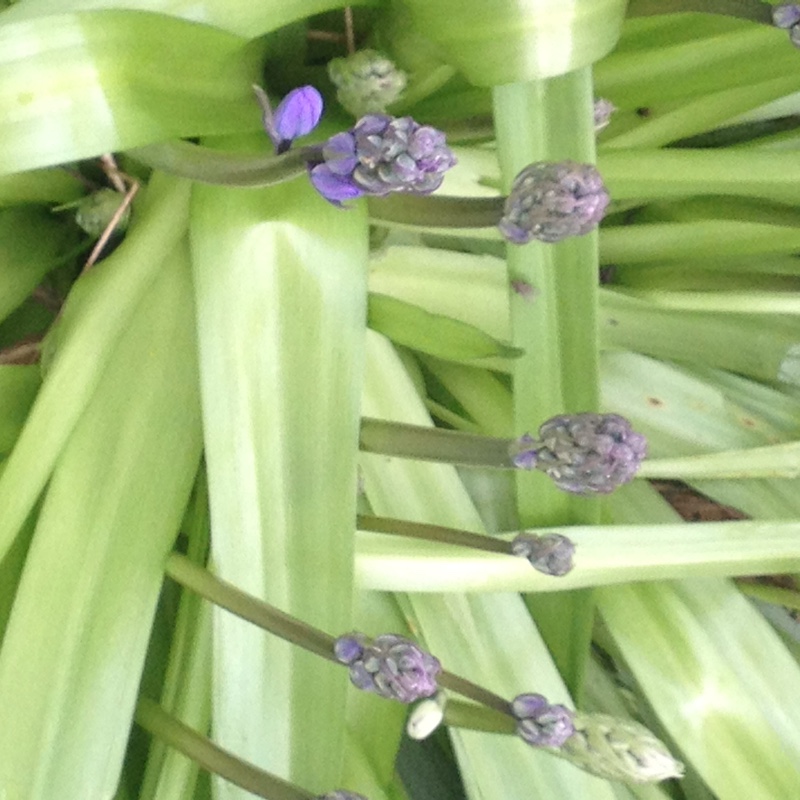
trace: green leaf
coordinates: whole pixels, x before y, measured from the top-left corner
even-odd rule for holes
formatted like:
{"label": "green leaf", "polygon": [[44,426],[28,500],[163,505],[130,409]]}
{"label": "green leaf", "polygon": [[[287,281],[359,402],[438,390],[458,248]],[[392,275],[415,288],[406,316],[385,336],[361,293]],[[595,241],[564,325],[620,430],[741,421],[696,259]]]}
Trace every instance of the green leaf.
{"label": "green leaf", "polygon": [[153,13],[118,10],[100,10],[57,15],[0,25],[0,158],[0,175],[62,163],[177,137],[227,133],[259,126],[259,114],[250,86],[257,77],[255,60],[259,54],[241,38],[212,27]]}
{"label": "green leaf", "polygon": [[[366,306],[367,229],[364,209],[338,210],[318,196],[305,179],[252,191],[198,185],[194,190],[191,223],[205,432],[212,528],[212,565],[219,577],[334,635],[351,629],[351,614],[357,442]],[[214,727],[219,744],[260,766],[315,791],[328,791],[337,785],[344,744],[345,683],[341,669],[220,612],[215,620]],[[245,149],[264,148],[263,137],[240,143]],[[225,797],[242,795],[225,787]]]}
{"label": "green leaf", "polygon": [[185,244],[160,263],[160,275],[147,291],[105,364],[91,399],[62,451],[42,508],[0,654],[0,700],[7,723],[0,731],[0,782],[10,800],[48,800],[56,796],[68,800],[112,796],[118,780],[157,599],[163,579],[163,562],[175,538],[200,457],[201,433],[188,253]]}

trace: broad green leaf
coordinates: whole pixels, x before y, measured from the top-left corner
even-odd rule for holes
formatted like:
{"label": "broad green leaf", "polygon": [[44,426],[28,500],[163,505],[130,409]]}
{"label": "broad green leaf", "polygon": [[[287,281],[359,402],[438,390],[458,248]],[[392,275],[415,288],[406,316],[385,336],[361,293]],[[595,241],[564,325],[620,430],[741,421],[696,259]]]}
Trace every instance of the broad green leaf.
{"label": "broad green leaf", "polygon": [[41,377],[38,367],[32,366],[2,365],[0,369],[0,454],[4,454],[11,450],[23,426],[41,383]]}
{"label": "broad green leaf", "polygon": [[61,453],[44,500],[0,654],[0,700],[7,724],[0,729],[0,784],[9,800],[80,800],[112,796],[118,780],[156,604],[163,579],[163,562],[174,541],[200,457],[201,434],[188,249],[183,243],[161,262],[160,274],[146,291],[103,367],[92,396]]}
{"label": "broad green leaf", "polygon": [[540,0],[533,4],[516,0],[468,0],[437,0],[402,0],[411,13],[415,27],[443,49],[452,63],[476,86],[486,86],[560,75],[591,64],[610,51],[619,37],[626,4],[623,0]]}
{"label": "broad green leaf", "polygon": [[113,255],[84,276],[75,285],[57,326],[46,342],[45,355],[49,362],[45,381],[0,480],[0,503],[4,510],[0,523],[0,559],[4,555],[39,496],[65,443],[89,401],[119,339],[152,282],[161,271],[164,258],[184,234],[188,212],[188,183],[156,175],[150,184],[124,243]]}
{"label": "broad green leaf", "polygon": [[252,96],[251,85],[257,77],[257,50],[246,48],[244,39],[215,28],[154,13],[115,9],[59,14],[0,26],[0,175],[44,167],[177,137],[227,133],[259,127],[259,112]]}
{"label": "broad green leaf", "polygon": [[[266,189],[248,190],[197,186],[194,191],[191,222],[205,438],[210,494],[213,569],[223,579],[334,635],[350,630],[359,403],[366,310],[367,227],[363,208],[344,211],[324,202],[304,179]],[[220,611],[215,620],[214,732],[221,745],[254,763],[319,793],[338,786],[344,746],[345,679],[340,668],[282,642]],[[242,792],[220,782],[219,797],[243,797]],[[262,137],[241,145],[263,147]]]}

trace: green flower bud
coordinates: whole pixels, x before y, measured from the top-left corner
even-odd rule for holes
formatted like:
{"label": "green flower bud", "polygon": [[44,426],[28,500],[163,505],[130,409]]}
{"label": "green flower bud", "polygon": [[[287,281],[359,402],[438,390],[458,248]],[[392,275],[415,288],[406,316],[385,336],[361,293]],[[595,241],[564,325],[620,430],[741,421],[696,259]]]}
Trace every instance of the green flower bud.
{"label": "green flower bud", "polygon": [[672,778],[682,777],[685,767],[671,755],[664,744],[642,725],[631,720],[626,720],[603,714],[591,714],[575,712],[573,719],[574,732],[559,749],[553,751],[585,771],[606,779],[636,783],[656,782]]}
{"label": "green flower bud", "polygon": [[[103,188],[82,199],[78,205],[75,218],[78,225],[88,234],[94,238],[99,238],[105,230],[122,203],[125,196],[112,189]],[[126,230],[130,216],[130,208],[128,206],[116,226],[116,231],[121,233]]]}
{"label": "green flower bud", "polygon": [[344,108],[358,118],[368,114],[384,113],[387,107],[398,98],[406,86],[407,78],[405,72],[397,68],[389,58],[374,50],[361,50],[345,58],[333,59],[328,65],[328,73],[332,81],[338,87],[337,98]]}

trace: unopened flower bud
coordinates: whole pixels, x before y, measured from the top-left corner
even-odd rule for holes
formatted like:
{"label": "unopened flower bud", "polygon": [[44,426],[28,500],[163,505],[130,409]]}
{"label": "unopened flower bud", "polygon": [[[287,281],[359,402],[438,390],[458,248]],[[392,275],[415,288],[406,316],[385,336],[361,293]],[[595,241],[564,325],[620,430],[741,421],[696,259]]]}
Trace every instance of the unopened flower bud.
{"label": "unopened flower bud", "polygon": [[315,800],[367,800],[367,798],[360,794],[340,789],[341,790],[336,790],[317,797]]}
{"label": "unopened flower bud", "polygon": [[539,430],[539,440],[535,441],[527,434],[519,439],[512,449],[511,460],[518,467],[543,471],[564,491],[580,494],[605,494],[632,480],[646,454],[646,437],[633,431],[625,418],[615,414],[582,413],[570,415],[559,415],[543,423]]}
{"label": "unopened flower bud", "polygon": [[[99,238],[106,229],[124,201],[126,195],[109,188],[102,188],[80,200],[75,215],[76,222],[83,230],[93,238]],[[128,225],[130,217],[130,207],[127,207],[116,225],[115,232],[124,232]]]}
{"label": "unopened flower bud", "polygon": [[343,201],[364,195],[382,196],[394,192],[421,194],[430,194],[442,184],[444,172],[456,164],[456,159],[446,144],[444,134],[432,127],[419,125],[410,117],[395,118],[385,115],[371,114],[361,118],[351,130],[331,137],[322,149],[323,162],[313,167],[310,173],[312,183],[325,198],[337,205]]}
{"label": "unopened flower bud", "polygon": [[370,642],[364,634],[353,633],[337,638],[334,647],[336,659],[349,667],[351,682],[360,689],[377,694],[385,698],[407,703],[433,695],[437,690],[436,677],[441,670],[440,661],[404,637],[393,634],[383,634]]}
{"label": "unopened flower bud", "polygon": [[505,238],[514,244],[524,244],[534,239],[550,243],[558,242],[570,237],[583,235],[594,229],[602,219],[610,198],[600,175],[594,166],[567,160],[559,163],[539,162],[530,165],[517,174],[505,203],[503,216],[498,227]]}
{"label": "unopened flower bud", "polygon": [[800,23],[800,5],[791,3],[787,4],[781,4],[773,7],[772,14],[773,24],[777,27],[783,29],[789,29]]}
{"label": "unopened flower bud", "polygon": [[328,73],[337,90],[337,98],[344,108],[358,118],[366,114],[384,113],[389,105],[397,99],[405,88],[407,80],[405,73],[397,68],[389,58],[374,50],[361,50],[345,58],[336,58],[328,63]]}
{"label": "unopened flower bud", "polygon": [[594,102],[594,107],[593,111],[594,119],[594,127],[596,134],[607,127],[610,122],[612,114],[617,110],[612,102],[604,98],[597,98]]}
{"label": "unopened flower bud", "polygon": [[312,132],[319,122],[323,111],[323,102],[320,93],[312,86],[305,86],[294,89],[285,96],[273,114],[267,94],[259,86],[252,86],[262,110],[262,123],[274,146],[277,154],[281,154],[290,149],[293,140]]}
{"label": "unopened flower bud", "polygon": [[406,731],[409,737],[416,740],[422,740],[430,736],[442,724],[444,717],[444,700],[437,697],[421,700],[413,709],[409,715],[406,725]]}
{"label": "unopened flower bud", "polygon": [[510,710],[517,721],[517,733],[525,742],[535,747],[561,748],[572,735],[574,730],[572,721],[573,713],[563,705],[557,704],[551,705],[544,696],[537,694],[522,694],[513,699]]}
{"label": "unopened flower bud", "polygon": [[605,779],[638,783],[655,782],[671,778],[681,778],[684,772],[684,766],[670,754],[665,745],[651,732],[639,723],[603,714],[589,714],[576,712],[573,719],[575,731],[557,753],[582,769]]}
{"label": "unopened flower bud", "polygon": [[557,577],[563,576],[572,570],[575,546],[569,538],[560,534],[537,535],[528,533],[519,533],[511,543],[512,554],[526,558],[536,570],[545,574]]}

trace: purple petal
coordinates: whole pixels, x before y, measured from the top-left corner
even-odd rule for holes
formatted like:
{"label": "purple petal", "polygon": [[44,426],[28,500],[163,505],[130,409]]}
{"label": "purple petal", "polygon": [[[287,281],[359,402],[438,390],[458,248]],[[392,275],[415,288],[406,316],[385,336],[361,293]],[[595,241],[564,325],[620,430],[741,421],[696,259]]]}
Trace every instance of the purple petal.
{"label": "purple petal", "polygon": [[312,86],[304,86],[293,90],[281,101],[274,114],[270,134],[277,149],[285,148],[286,144],[301,136],[308,134],[317,126],[322,115],[323,103],[320,93]]}
{"label": "purple petal", "polygon": [[355,199],[363,195],[361,189],[353,183],[350,178],[336,174],[330,170],[327,164],[319,164],[310,171],[310,179],[315,189],[327,200],[335,205],[340,206],[343,201]]}
{"label": "purple petal", "polygon": [[354,137],[349,132],[342,132],[331,137],[325,144],[323,148],[323,157],[327,165],[334,174],[341,176],[351,176],[358,162],[356,155],[356,145]]}

